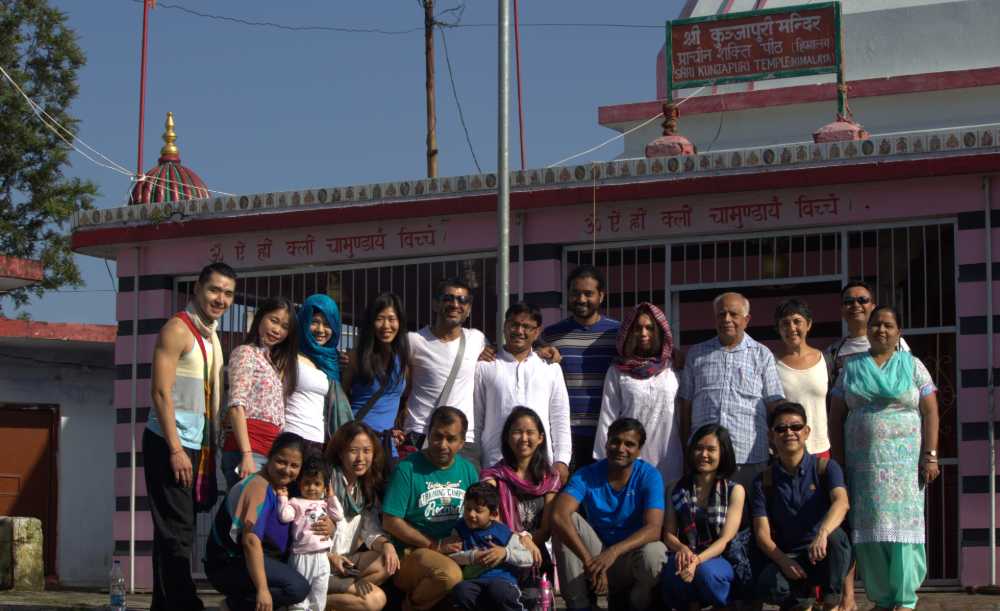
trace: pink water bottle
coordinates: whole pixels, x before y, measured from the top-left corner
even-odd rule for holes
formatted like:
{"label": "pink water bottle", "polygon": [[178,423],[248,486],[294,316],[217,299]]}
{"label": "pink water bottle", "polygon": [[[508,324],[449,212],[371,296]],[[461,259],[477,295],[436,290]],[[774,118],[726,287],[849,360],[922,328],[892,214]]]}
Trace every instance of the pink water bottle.
{"label": "pink water bottle", "polygon": [[545,573],[543,573],[539,583],[540,597],[539,611],[549,611],[552,607],[552,592],[550,584]]}

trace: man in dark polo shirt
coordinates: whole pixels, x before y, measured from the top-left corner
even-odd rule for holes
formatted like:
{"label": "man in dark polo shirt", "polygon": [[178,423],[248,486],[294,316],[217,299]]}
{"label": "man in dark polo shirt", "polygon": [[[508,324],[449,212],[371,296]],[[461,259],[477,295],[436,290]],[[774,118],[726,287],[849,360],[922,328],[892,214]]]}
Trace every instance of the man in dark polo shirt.
{"label": "man in dark polo shirt", "polygon": [[770,440],[779,459],[754,481],[752,500],[753,527],[758,546],[768,560],[757,581],[757,597],[784,610],[813,608],[816,586],[822,591],[824,610],[836,608],[841,602],[845,577],[851,563],[851,545],[847,533],[840,527],[850,506],[842,469],[835,461],[817,458],[805,451],[805,442],[810,433],[804,408],[798,403],[783,403],[778,405],[769,417]]}

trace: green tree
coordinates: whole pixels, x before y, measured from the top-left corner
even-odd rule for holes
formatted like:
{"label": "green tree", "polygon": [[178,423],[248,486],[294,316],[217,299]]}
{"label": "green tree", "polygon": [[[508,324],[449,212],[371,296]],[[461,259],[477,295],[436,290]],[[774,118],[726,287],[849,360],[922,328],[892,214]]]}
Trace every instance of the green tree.
{"label": "green tree", "polygon": [[[64,176],[64,168],[69,165],[69,147],[37,118],[27,101],[0,74],[0,255],[42,260],[46,275],[42,283],[6,294],[19,306],[35,295],[67,285],[80,286],[81,276],[72,253],[66,225],[75,212],[91,208],[98,189],[92,182]],[[86,60],[73,31],[67,27],[66,16],[43,0],[0,0],[0,65],[43,110],[57,122],[75,133],[77,122],[67,111],[78,92],[77,73]]]}

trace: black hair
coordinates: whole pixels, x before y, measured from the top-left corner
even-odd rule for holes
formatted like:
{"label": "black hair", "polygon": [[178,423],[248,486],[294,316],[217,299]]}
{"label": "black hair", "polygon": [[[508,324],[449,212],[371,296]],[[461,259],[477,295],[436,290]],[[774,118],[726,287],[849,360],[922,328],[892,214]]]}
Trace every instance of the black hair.
{"label": "black hair", "polygon": [[786,401],[778,404],[768,416],[768,428],[773,427],[779,416],[786,415],[794,415],[799,416],[802,420],[803,424],[808,424],[807,414],[804,407],[798,403]]}
{"label": "black hair", "polygon": [[470,486],[465,492],[464,501],[465,507],[477,507],[484,506],[493,514],[498,513],[500,501],[499,493],[496,487],[487,483],[480,482]]}
{"label": "black hair", "polygon": [[380,436],[366,423],[354,419],[341,425],[327,443],[325,453],[327,463],[333,467],[338,467],[343,473],[349,466],[341,463],[341,455],[358,435],[366,435],[372,445],[373,452],[371,465],[367,473],[357,480],[363,495],[365,508],[373,508],[380,497],[382,493],[387,471],[385,455]]}
{"label": "black hair", "polygon": [[468,432],[468,420],[466,415],[460,410],[451,406],[438,406],[431,414],[427,426],[428,435],[434,427],[440,425],[448,426],[457,421],[461,422],[463,435]]}
{"label": "black hair", "polygon": [[303,458],[303,462],[300,471],[300,479],[307,476],[311,477],[318,475],[322,478],[324,485],[330,484],[330,467],[324,459],[323,455],[319,452],[315,451],[307,451]]}
{"label": "black hair", "polygon": [[872,310],[868,320],[868,324],[869,326],[879,313],[886,311],[890,312],[894,317],[898,328],[902,333],[903,324],[903,320],[899,311],[896,307],[889,305],[879,305]]}
{"label": "black hair", "polygon": [[727,428],[717,423],[710,423],[702,426],[692,435],[685,458],[685,467],[687,475],[693,475],[695,471],[695,462],[694,453],[698,443],[702,438],[712,435],[716,436],[719,446],[719,464],[715,474],[718,479],[730,479],[735,472],[737,464],[730,433]]}
{"label": "black hair", "polygon": [[842,288],[841,293],[841,299],[845,296],[848,290],[854,288],[861,288],[865,289],[873,300],[875,299],[875,292],[872,286],[868,283],[864,281],[852,281],[847,284]]}
{"label": "black hair", "polygon": [[630,431],[639,433],[639,446],[643,446],[646,440],[646,432],[641,422],[636,419],[628,417],[621,417],[610,424],[607,434],[607,439],[610,441],[614,436]]}
{"label": "black hair", "polygon": [[447,288],[458,288],[466,290],[471,299],[473,295],[473,288],[463,279],[457,276],[442,279],[437,283],[434,298],[436,302],[439,296],[443,294]]}
{"label": "black hair", "polygon": [[[358,341],[356,349],[357,363],[357,379],[364,384],[369,384],[377,379],[384,388],[393,382],[389,377],[394,368],[394,361],[398,358],[399,366],[398,375],[403,377],[408,368],[409,350],[406,315],[400,298],[393,293],[389,292],[380,295],[367,305],[363,320],[358,328]],[[375,337],[374,321],[384,311],[390,308],[394,310],[399,323],[399,329],[388,350],[384,344]]]}
{"label": "black hair", "polygon": [[599,269],[592,265],[584,264],[575,268],[570,274],[567,281],[567,286],[570,290],[577,279],[587,278],[591,278],[595,280],[597,284],[597,290],[601,292],[605,292],[605,279],[603,274]]}
{"label": "black hair", "polygon": [[261,302],[257,308],[251,326],[244,339],[243,344],[260,345],[260,326],[266,315],[277,310],[286,310],[289,318],[288,334],[284,340],[270,349],[271,360],[275,367],[282,374],[284,394],[286,398],[293,393],[297,385],[297,362],[299,349],[298,330],[295,307],[291,301],[283,297],[270,297]]}
{"label": "black hair", "polygon": [[197,281],[198,284],[204,284],[210,280],[212,273],[216,273],[230,279],[235,280],[237,279],[237,275],[234,269],[229,265],[223,262],[214,262],[202,268],[199,274]]}
{"label": "black hair", "polygon": [[267,456],[269,460],[282,450],[287,448],[291,448],[299,451],[304,456],[306,452],[306,442],[302,437],[294,433],[288,432],[283,432],[278,435],[273,442]]}
{"label": "black hair", "polygon": [[794,298],[783,301],[776,307],[774,315],[774,322],[776,329],[780,321],[785,318],[796,314],[800,315],[811,324],[814,319],[811,311],[807,303]]}
{"label": "black hair", "polygon": [[517,460],[512,449],[508,443],[511,428],[516,421],[524,417],[528,417],[532,419],[542,436],[542,440],[532,456],[527,468],[527,473],[534,483],[541,483],[545,477],[551,470],[548,455],[548,437],[543,422],[537,413],[530,408],[523,406],[516,406],[506,418],[501,435],[501,452],[504,463],[511,468],[516,468]]}
{"label": "black hair", "polygon": [[505,313],[504,321],[507,322],[511,320],[515,316],[524,314],[529,315],[536,324],[540,327],[542,326],[542,316],[541,311],[537,306],[523,302],[517,302],[508,307]]}

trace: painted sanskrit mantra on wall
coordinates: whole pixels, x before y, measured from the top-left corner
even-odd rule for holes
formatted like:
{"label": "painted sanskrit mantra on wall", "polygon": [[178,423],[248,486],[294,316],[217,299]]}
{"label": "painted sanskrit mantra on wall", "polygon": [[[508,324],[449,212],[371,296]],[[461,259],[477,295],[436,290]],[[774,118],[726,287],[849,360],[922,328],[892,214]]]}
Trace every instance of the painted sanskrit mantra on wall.
{"label": "painted sanskrit mantra on wall", "polygon": [[720,225],[728,225],[740,229],[744,227],[744,220],[752,220],[756,222],[763,222],[769,219],[780,220],[782,203],[775,195],[769,202],[753,204],[747,204],[717,207],[709,208],[709,216],[714,223]]}
{"label": "painted sanskrit mantra on wall", "polygon": [[436,231],[429,223],[426,229],[408,231],[405,225],[401,227],[398,233],[400,248],[413,249],[411,248],[435,245],[436,239]]}
{"label": "painted sanskrit mantra on wall", "polygon": [[[665,231],[673,233],[689,230],[715,230],[719,227],[734,229],[757,226],[772,227],[774,223],[784,220],[786,224],[800,220],[831,220],[845,212],[840,204],[843,198],[834,193],[819,195],[801,194],[775,194],[768,198],[757,202],[693,207],[686,203],[663,208],[655,207],[650,211],[647,207],[627,208],[614,208],[595,217],[592,212],[583,216],[582,233],[588,236],[599,235],[655,235]],[[790,201],[795,204],[794,213],[783,215],[784,201]],[[659,223],[646,224],[646,218],[651,215],[655,219],[658,215]]]}
{"label": "painted sanskrit mantra on wall", "polygon": [[334,254],[340,254],[344,255],[348,258],[353,258],[356,250],[366,252],[385,249],[385,236],[380,227],[377,232],[365,235],[345,236],[330,238],[326,238],[326,244],[329,251]]}

